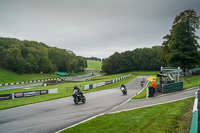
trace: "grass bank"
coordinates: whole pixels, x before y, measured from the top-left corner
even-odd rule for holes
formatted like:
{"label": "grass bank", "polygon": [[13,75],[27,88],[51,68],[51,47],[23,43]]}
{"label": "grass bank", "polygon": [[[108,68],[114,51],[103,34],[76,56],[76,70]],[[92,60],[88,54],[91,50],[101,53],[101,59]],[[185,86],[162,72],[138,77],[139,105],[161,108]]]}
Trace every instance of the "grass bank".
{"label": "grass bank", "polygon": [[90,70],[97,70],[102,71],[101,66],[102,68],[102,61],[88,60],[87,61],[87,65],[88,65],[87,69]]}
{"label": "grass bank", "polygon": [[195,98],[190,98],[183,100],[165,104],[149,107],[119,113],[115,114],[109,114],[101,116],[68,129],[62,132],[63,133],[72,133],[76,132],[87,133],[97,133],[101,132],[112,133],[135,133],[133,132],[142,133],[146,133],[146,132],[150,133],[161,132],[159,133],[170,132],[177,132],[175,133],[189,132],[190,125],[192,116],[192,110],[194,99]]}
{"label": "grass bank", "polygon": [[[0,84],[7,83],[11,83],[22,82],[36,80],[47,79],[54,78],[58,78],[62,77],[54,73],[49,74],[47,73],[40,74],[40,73],[24,74],[18,74],[11,71],[10,71],[0,68]],[[87,73],[85,72],[79,72],[77,73],[71,73],[70,76],[74,76],[83,75]]]}
{"label": "grass bank", "polygon": [[37,73],[39,74],[34,73],[32,74],[17,74],[13,72],[5,70],[1,68],[0,69],[0,84],[7,83],[13,83],[20,82],[29,81],[36,80],[45,79],[54,78],[58,78],[61,76],[54,74],[44,74],[46,73],[41,74]]}
{"label": "grass bank", "polygon": [[184,89],[188,89],[189,88],[200,86],[200,75],[196,76],[186,77],[181,77],[180,80],[182,80],[184,83]]}

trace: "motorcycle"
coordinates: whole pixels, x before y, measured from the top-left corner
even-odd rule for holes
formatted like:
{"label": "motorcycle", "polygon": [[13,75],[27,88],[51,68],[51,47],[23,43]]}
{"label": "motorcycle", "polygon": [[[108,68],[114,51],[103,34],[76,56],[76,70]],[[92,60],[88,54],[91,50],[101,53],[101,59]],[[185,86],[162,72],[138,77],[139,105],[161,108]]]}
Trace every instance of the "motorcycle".
{"label": "motorcycle", "polygon": [[72,95],[74,99],[74,103],[77,104],[80,102],[85,103],[86,101],[86,99],[84,95],[82,97],[81,94],[77,91],[79,90],[74,90]]}
{"label": "motorcycle", "polygon": [[141,87],[143,87],[143,82],[141,82]]}
{"label": "motorcycle", "polygon": [[123,95],[127,95],[127,90],[123,87],[120,88],[123,94]]}

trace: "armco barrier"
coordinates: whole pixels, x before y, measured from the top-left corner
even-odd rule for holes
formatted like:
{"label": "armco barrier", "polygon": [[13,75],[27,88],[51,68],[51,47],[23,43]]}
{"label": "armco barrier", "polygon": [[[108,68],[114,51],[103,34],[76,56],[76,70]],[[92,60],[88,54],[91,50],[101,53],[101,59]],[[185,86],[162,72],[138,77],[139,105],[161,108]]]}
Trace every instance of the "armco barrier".
{"label": "armco barrier", "polygon": [[3,100],[13,99],[12,98],[12,94],[0,94],[0,101]]}
{"label": "armco barrier", "polygon": [[172,92],[180,90],[184,89],[183,88],[183,81],[181,81],[179,82],[167,84],[163,86],[163,91],[162,89],[163,93]]}
{"label": "armco barrier", "polygon": [[83,87],[85,91],[86,90],[87,90],[95,88],[106,85],[119,81],[126,78],[130,76],[132,74],[128,74],[128,75],[114,79],[114,80],[107,81],[95,84],[86,85]]}
{"label": "armco barrier", "polygon": [[93,88],[93,84],[90,84],[89,87],[89,89],[92,89]]}
{"label": "armco barrier", "polygon": [[85,85],[84,90],[89,90],[89,85]]}
{"label": "armco barrier", "polygon": [[42,82],[44,81],[55,80],[62,79],[60,78],[56,78],[52,79],[46,79],[36,80],[30,81],[20,82],[12,83],[0,84],[0,86],[14,85],[16,85],[28,83]]}
{"label": "armco barrier", "polygon": [[200,106],[199,108],[200,98],[200,90],[198,90],[195,94],[195,98],[194,102],[193,111],[192,120],[190,129],[190,133],[198,133],[200,131],[199,127],[199,123],[200,121],[198,117],[199,117],[199,110]]}
{"label": "armco barrier", "polygon": [[[63,78],[54,78],[52,79],[43,79],[39,80],[27,81],[23,82],[9,83],[0,84],[0,86],[14,85],[18,84],[16,85],[20,84],[31,83],[40,82],[54,80],[58,80]],[[86,77],[90,76],[92,74],[84,74],[86,75],[77,76],[73,76],[67,77],[66,76],[65,81],[72,80],[80,79]]]}
{"label": "armco barrier", "polygon": [[47,94],[58,93],[58,88],[55,89],[43,90],[34,91],[22,92],[21,92],[9,94],[0,94],[0,101],[3,100],[13,99],[25,97],[29,97],[43,95]]}

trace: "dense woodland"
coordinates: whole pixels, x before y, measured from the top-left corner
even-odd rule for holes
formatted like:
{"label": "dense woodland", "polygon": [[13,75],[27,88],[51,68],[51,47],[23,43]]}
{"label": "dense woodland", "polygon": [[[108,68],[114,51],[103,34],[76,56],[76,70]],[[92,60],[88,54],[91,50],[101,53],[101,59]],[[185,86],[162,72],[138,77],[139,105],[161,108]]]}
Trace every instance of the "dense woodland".
{"label": "dense woodland", "polygon": [[51,73],[56,71],[67,72],[75,72],[83,70],[87,67],[87,62],[85,58],[78,56],[77,56],[71,51],[54,47],[50,47],[43,43],[34,41],[26,41],[28,40],[21,41],[17,39],[11,38],[4,38],[0,37],[0,67],[9,70],[19,73],[40,73],[38,72]]}
{"label": "dense woodland", "polygon": [[87,60],[90,60],[101,61],[101,59],[96,57],[86,57]]}
{"label": "dense woodland", "polygon": [[170,33],[163,37],[164,40],[161,46],[157,46],[150,48],[144,48],[136,49],[132,51],[128,51],[121,53],[115,53],[108,58],[104,59],[102,65],[102,70],[108,74],[112,74],[117,73],[131,71],[147,71],[147,70],[151,71],[155,70],[159,71],[161,66],[176,67],[181,67],[185,73],[190,69],[200,67],[200,54],[198,41],[199,37],[195,34],[197,29],[199,29],[200,22],[200,18],[194,10],[189,9],[184,11],[177,15],[170,30],[169,29]]}
{"label": "dense woodland", "polygon": [[159,61],[162,49],[162,47],[160,46],[155,46],[151,48],[138,48],[132,51],[128,51],[120,53],[116,52],[108,58],[104,59],[102,65],[102,70],[108,74],[121,73],[121,72],[138,71],[158,71],[160,70],[160,66],[164,66],[164,64]]}

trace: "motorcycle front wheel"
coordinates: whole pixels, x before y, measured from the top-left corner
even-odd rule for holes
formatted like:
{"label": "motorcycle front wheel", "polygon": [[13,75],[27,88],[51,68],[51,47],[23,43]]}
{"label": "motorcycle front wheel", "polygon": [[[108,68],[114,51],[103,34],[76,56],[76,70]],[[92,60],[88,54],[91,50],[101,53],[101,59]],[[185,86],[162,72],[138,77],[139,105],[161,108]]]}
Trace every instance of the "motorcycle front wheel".
{"label": "motorcycle front wheel", "polygon": [[74,103],[77,104],[78,104],[78,97],[76,95],[74,98]]}

